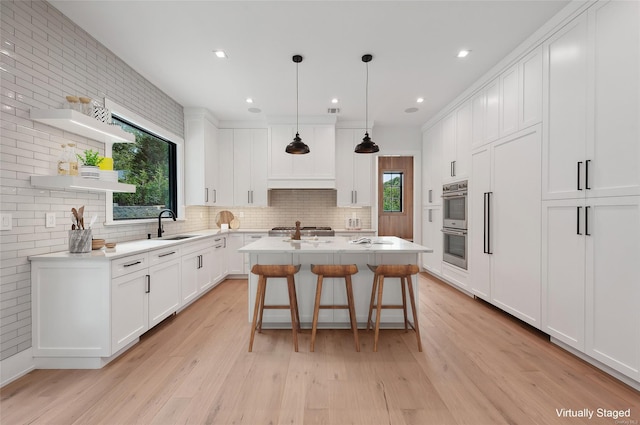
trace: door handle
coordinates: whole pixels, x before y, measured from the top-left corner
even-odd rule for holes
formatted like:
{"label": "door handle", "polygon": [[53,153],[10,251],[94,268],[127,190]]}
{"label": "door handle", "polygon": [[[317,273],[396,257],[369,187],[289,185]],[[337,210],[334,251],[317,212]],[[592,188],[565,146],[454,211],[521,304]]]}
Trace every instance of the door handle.
{"label": "door handle", "polygon": [[582,161],[578,161],[580,162],[577,162],[577,190],[582,190],[580,183],[581,171],[581,167]]}
{"label": "door handle", "polygon": [[589,165],[591,161],[592,160],[586,160],[585,163],[585,189],[587,190],[591,190],[591,188],[589,184]]}
{"label": "door handle", "polygon": [[577,225],[576,234],[578,235],[582,235],[582,233],[580,233],[580,217],[581,211],[580,211],[582,207],[580,206],[577,207]]}
{"label": "door handle", "polygon": [[452,161],[452,167],[453,171],[452,176],[456,177],[456,166],[455,168],[456,161],[454,161],[456,160]]}
{"label": "door handle", "polygon": [[429,189],[428,194],[428,202],[431,203],[433,202],[432,198],[433,190],[431,189]]}
{"label": "door handle", "polygon": [[146,286],[145,293],[150,293],[150,275],[147,274],[146,277]]}
{"label": "door handle", "polygon": [[217,190],[215,189],[213,189],[214,198],[213,202],[216,203],[217,201]]}
{"label": "door handle", "polygon": [[203,189],[205,190],[205,202],[209,202],[208,189],[208,188]]}
{"label": "door handle", "polygon": [[585,209],[585,235],[587,236],[591,236],[591,233],[589,233],[589,221],[588,223],[589,212],[590,206],[586,206]]}
{"label": "door handle", "polygon": [[432,211],[430,208],[428,215],[428,222],[432,222]]}
{"label": "door handle", "polygon": [[491,200],[493,192],[487,192],[486,215],[486,254],[493,254],[491,247]]}

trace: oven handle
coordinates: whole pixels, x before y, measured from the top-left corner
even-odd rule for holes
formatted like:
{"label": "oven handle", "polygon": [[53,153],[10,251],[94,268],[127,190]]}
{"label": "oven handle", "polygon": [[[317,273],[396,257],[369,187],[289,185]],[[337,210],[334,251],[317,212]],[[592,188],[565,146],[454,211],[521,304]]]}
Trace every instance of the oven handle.
{"label": "oven handle", "polygon": [[443,228],[442,230],[441,228],[442,233],[450,235],[462,236],[466,236],[468,232],[464,231],[460,231],[447,228]]}
{"label": "oven handle", "polygon": [[467,191],[462,191],[458,192],[452,192],[445,194],[441,195],[442,198],[449,198],[462,197],[466,197],[467,195]]}

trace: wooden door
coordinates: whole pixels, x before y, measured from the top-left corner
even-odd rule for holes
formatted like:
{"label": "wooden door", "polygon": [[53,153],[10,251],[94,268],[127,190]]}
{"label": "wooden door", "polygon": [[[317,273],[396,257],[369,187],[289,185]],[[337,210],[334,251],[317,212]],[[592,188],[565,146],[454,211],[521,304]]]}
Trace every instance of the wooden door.
{"label": "wooden door", "polygon": [[379,156],[378,161],[378,236],[395,236],[413,241],[413,157],[391,157]]}

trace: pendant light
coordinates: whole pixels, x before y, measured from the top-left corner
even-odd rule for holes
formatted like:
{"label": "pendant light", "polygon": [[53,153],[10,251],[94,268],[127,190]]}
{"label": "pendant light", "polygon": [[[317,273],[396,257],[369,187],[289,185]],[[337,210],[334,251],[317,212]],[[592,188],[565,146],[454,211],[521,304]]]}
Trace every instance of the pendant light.
{"label": "pendant light", "polygon": [[366,130],[365,135],[361,143],[357,145],[355,149],[355,153],[372,153],[379,152],[379,146],[373,142],[369,136],[368,129],[368,64],[372,59],[372,54],[366,54],[362,56],[362,60],[366,65],[366,90],[365,105],[366,103],[365,122]]}
{"label": "pendant light", "polygon": [[298,65],[304,58],[300,55],[294,55],[292,58],[293,62],[296,63],[296,134],[292,142],[287,145],[285,152],[291,154],[306,154],[310,152],[309,148],[302,140],[299,136],[298,127]]}

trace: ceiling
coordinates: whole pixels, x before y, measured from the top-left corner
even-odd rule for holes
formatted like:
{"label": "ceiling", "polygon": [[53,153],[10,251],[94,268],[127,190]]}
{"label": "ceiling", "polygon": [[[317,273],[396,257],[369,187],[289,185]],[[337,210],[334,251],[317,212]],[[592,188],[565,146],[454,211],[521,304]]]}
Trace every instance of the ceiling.
{"label": "ceiling", "polygon": [[[560,0],[444,1],[197,1],[140,0],[136,1],[96,0],[79,1],[50,0],[51,4],[103,44],[139,73],[185,107],[205,107],[222,121],[272,120],[283,116],[294,117],[296,113],[296,66],[291,55],[300,54],[305,58],[299,65],[299,113],[302,121],[306,116],[328,116],[327,108],[339,108],[338,121],[365,121],[366,67],[360,57],[369,52],[374,58],[369,64],[369,124],[382,125],[420,126],[484,74],[569,2]],[[460,49],[471,49],[470,55],[465,60],[455,57]],[[228,55],[228,59],[217,59],[213,52],[222,48]],[[245,103],[248,97],[255,99],[253,104]],[[409,108],[418,108],[414,113],[404,112]],[[424,103],[415,102],[418,97],[424,97]],[[249,108],[258,108],[261,112],[249,112]],[[336,104],[331,103],[332,97],[340,101]]]}

